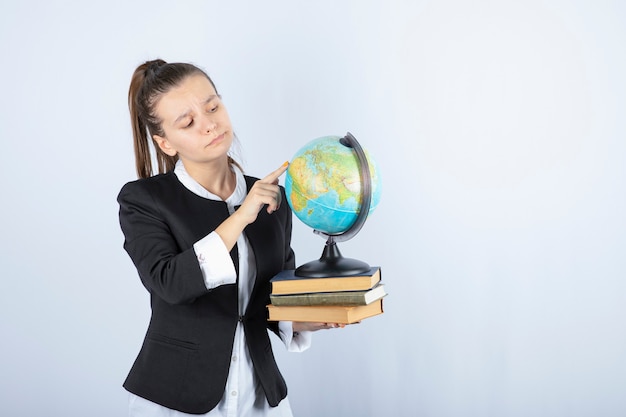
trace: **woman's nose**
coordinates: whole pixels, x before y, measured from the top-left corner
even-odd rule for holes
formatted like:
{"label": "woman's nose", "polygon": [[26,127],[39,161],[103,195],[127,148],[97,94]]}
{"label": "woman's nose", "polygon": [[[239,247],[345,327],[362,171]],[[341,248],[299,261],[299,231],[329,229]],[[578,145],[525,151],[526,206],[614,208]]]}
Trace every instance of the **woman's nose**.
{"label": "woman's nose", "polygon": [[216,121],[211,117],[207,115],[204,118],[203,126],[206,133],[210,133],[214,131],[216,129],[217,125]]}

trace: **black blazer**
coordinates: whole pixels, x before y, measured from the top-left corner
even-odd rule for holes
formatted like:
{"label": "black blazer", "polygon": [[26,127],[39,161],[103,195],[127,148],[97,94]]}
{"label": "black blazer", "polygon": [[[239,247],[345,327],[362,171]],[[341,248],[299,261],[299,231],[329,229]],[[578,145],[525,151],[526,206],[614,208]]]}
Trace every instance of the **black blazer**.
{"label": "black blazer", "polygon": [[[266,306],[269,302],[270,284],[268,280],[281,270],[295,268],[294,254],[290,246],[292,218],[289,206],[284,202],[272,215],[261,209],[256,221],[244,229],[256,258],[257,279],[246,311],[241,318],[238,313],[237,284],[223,285],[211,290],[207,290],[193,247],[194,243],[210,233],[229,216],[226,203],[203,198],[187,190],[172,172],[126,184],[118,195],[120,224],[125,237],[124,247],[134,263],[144,286],[150,291],[152,315],[144,342],[124,385],[130,392],[172,409],[195,414],[206,413],[218,404],[224,394],[237,321],[242,321],[255,372],[270,405],[275,407],[287,394],[286,384],[275,362],[267,328],[278,334],[278,323],[267,321]],[[238,256],[236,245],[230,254],[236,269]],[[248,191],[257,179],[245,176]]]}

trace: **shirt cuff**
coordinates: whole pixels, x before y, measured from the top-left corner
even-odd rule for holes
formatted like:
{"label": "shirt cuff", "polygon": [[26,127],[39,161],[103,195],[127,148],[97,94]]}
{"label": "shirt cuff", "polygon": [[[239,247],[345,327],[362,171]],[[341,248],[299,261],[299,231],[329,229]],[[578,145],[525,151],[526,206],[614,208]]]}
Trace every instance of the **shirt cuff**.
{"label": "shirt cuff", "polygon": [[290,321],[279,321],[279,331],[280,337],[286,347],[288,352],[302,352],[306,350],[311,346],[312,338],[312,332],[310,331],[293,332],[293,323]]}
{"label": "shirt cuff", "polygon": [[216,232],[212,232],[194,244],[193,246],[207,289],[212,289],[222,285],[231,284],[236,283],[236,271],[232,260],[220,236]]}

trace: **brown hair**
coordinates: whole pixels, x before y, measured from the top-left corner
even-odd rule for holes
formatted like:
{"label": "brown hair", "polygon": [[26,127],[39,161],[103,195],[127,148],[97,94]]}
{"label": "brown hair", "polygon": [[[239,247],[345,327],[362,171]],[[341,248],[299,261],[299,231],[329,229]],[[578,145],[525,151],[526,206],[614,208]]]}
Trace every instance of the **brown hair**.
{"label": "brown hair", "polygon": [[[133,73],[129,89],[128,100],[133,136],[136,167],[138,178],[147,178],[153,175],[152,163],[148,138],[152,139],[153,146],[156,151],[156,159],[158,167],[158,173],[164,173],[173,170],[179,156],[170,156],[164,153],[153,139],[153,135],[164,136],[162,122],[157,116],[155,111],[156,105],[161,96],[177,86],[189,76],[200,74],[206,77],[217,92],[215,85],[208,75],[201,69],[191,64],[185,63],[168,63],[161,59],[157,59],[140,64]],[[229,156],[229,162],[239,165]]]}

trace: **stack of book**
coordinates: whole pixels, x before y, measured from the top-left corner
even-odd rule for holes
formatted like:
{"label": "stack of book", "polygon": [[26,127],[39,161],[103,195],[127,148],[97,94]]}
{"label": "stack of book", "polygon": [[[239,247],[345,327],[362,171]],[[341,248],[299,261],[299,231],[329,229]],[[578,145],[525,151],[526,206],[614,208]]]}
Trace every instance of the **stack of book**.
{"label": "stack of book", "polygon": [[270,321],[292,321],[349,324],[383,313],[382,299],[387,294],[381,280],[381,267],[372,267],[369,272],[363,274],[337,277],[312,278],[296,276],[294,270],[284,270],[271,279],[272,290],[270,297],[271,303],[268,307]]}

